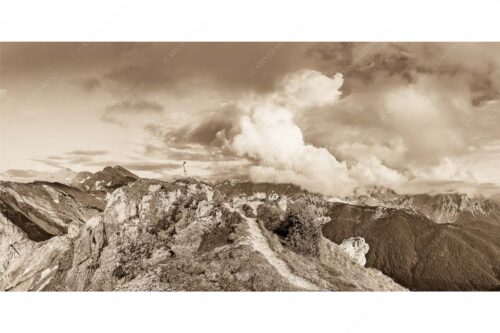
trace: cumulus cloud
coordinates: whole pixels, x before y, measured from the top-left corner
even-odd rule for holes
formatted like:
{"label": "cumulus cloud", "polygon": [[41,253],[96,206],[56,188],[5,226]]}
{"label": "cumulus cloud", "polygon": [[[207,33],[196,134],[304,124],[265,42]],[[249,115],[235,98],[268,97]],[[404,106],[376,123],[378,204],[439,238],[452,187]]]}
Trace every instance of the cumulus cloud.
{"label": "cumulus cloud", "polygon": [[286,106],[292,110],[299,110],[314,107],[319,107],[331,104],[339,98],[341,94],[340,89],[344,81],[343,75],[338,73],[332,78],[326,76],[314,70],[300,70],[284,77],[278,85],[276,93],[270,97],[275,98],[278,103]]}
{"label": "cumulus cloud", "polygon": [[[298,124],[302,128],[307,141],[326,147],[341,161],[347,161],[349,165],[355,161],[374,157],[384,165],[411,179],[423,175],[419,170],[439,166],[445,157],[455,161],[458,157],[467,155],[481,148],[481,142],[489,141],[498,134],[493,133],[493,129],[498,123],[498,117],[493,115],[493,104],[478,108],[471,105],[469,89],[460,76],[440,77],[424,74],[416,74],[411,84],[399,78],[376,80],[369,85],[341,99],[329,109],[312,109],[306,116],[298,118]],[[457,164],[457,168],[462,169],[463,165]],[[442,172],[443,177],[450,175]]]}
{"label": "cumulus cloud", "polygon": [[373,142],[367,143],[362,142],[364,137],[361,134],[357,141],[353,142],[347,141],[341,142],[335,147],[334,152],[336,156],[342,160],[353,161],[358,161],[366,157],[373,157],[387,165],[393,167],[397,166],[403,158],[406,153],[407,149],[401,137],[390,140],[386,143]]}
{"label": "cumulus cloud", "polygon": [[340,161],[326,149],[306,143],[301,129],[294,121],[294,114],[305,112],[311,108],[319,108],[334,104],[340,96],[343,77],[338,74],[331,78],[313,70],[303,70],[285,77],[278,87],[276,92],[249,102],[249,114],[243,115],[240,120],[240,133],[233,138],[232,147],[238,156],[246,156],[256,161],[258,165],[250,167],[250,178],[255,181],[280,182],[291,182],[309,190],[326,194],[345,195],[350,194],[359,184],[392,184],[405,180],[402,175],[386,166],[374,156],[360,158],[351,165]]}
{"label": "cumulus cloud", "polygon": [[393,187],[406,181],[408,179],[396,170],[390,168],[383,164],[379,159],[372,155],[368,154],[367,155],[357,158],[356,161],[349,170],[350,175],[357,180],[360,185],[381,185],[389,187]]}
{"label": "cumulus cloud", "polygon": [[325,193],[337,193],[344,194],[353,190],[354,185],[348,174],[347,166],[343,163],[338,162],[326,149],[305,144],[300,128],[293,121],[292,115],[289,110],[270,105],[268,107],[264,106],[255,110],[252,115],[242,117],[240,124],[241,133],[234,138],[233,147],[236,153],[241,156],[248,156],[258,161],[259,165],[250,167],[250,178],[255,181],[276,182],[291,182],[313,191]]}

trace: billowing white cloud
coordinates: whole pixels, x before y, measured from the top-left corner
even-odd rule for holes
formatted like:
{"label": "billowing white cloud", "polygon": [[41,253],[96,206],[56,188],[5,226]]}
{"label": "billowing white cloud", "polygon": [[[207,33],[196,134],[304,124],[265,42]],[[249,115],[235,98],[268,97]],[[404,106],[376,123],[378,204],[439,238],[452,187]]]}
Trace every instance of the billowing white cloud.
{"label": "billowing white cloud", "polygon": [[[360,142],[350,142],[346,141],[340,143],[335,147],[334,154],[343,160],[350,160],[359,161],[369,156],[374,157],[381,162],[389,166],[398,165],[405,155],[407,151],[407,149],[402,138],[398,137],[391,140],[386,144],[375,142],[366,143]],[[359,140],[361,141],[365,138],[360,136]]]}
{"label": "billowing white cloud", "polygon": [[297,184],[309,190],[329,194],[335,193],[340,194],[346,194],[353,190],[356,184],[349,176],[346,164],[338,161],[325,149],[305,144],[300,128],[293,121],[292,113],[288,110],[270,104],[259,107],[249,116],[243,116],[240,123],[241,133],[235,137],[232,145],[236,153],[241,156],[248,156],[258,161],[259,165],[250,168],[250,178],[255,181],[278,182],[288,182]]}
{"label": "billowing white cloud", "polygon": [[[470,92],[461,77],[436,77],[425,74],[415,74],[411,83],[395,79],[376,80],[369,86],[364,87],[361,92],[353,92],[325,111],[320,108],[311,110],[307,115],[299,118],[297,124],[302,128],[306,141],[312,142],[316,145],[327,147],[339,161],[346,161],[352,176],[362,184],[371,180],[378,163],[394,172],[394,186],[413,179],[454,180],[471,180],[470,174],[464,164],[460,157],[467,156],[481,148],[481,142],[496,137],[496,133],[492,130],[498,120],[497,112],[493,113],[494,103],[474,107],[470,101]],[[390,183],[387,173],[382,172],[374,182],[379,184]],[[453,167],[446,161],[453,161]]]}
{"label": "billowing white cloud", "polygon": [[286,106],[292,110],[303,109],[314,107],[319,107],[331,104],[339,98],[341,94],[340,89],[344,82],[343,75],[338,72],[332,79],[316,71],[310,70],[301,70],[284,77],[279,84],[276,92],[273,97],[277,102]]}
{"label": "billowing white cloud", "polygon": [[251,167],[250,176],[253,181],[282,182],[291,182],[311,191],[334,195],[348,195],[357,187],[363,184],[381,184],[386,185],[404,181],[404,176],[386,166],[375,156],[361,156],[350,167],[345,161],[341,162],[326,149],[305,143],[302,131],[294,121],[294,114],[304,112],[313,107],[321,107],[333,104],[340,97],[343,78],[338,74],[330,78],[318,72],[307,70],[286,76],[279,85],[276,92],[249,102],[249,114],[243,115],[240,120],[240,133],[233,138],[232,147],[236,154],[249,157],[257,161],[259,165]]}
{"label": "billowing white cloud", "polygon": [[366,156],[360,157],[354,165],[350,169],[350,175],[358,181],[360,185],[380,185],[392,187],[392,186],[397,185],[407,180],[406,177],[401,174],[397,171],[385,166],[379,159],[372,155],[368,154]]}

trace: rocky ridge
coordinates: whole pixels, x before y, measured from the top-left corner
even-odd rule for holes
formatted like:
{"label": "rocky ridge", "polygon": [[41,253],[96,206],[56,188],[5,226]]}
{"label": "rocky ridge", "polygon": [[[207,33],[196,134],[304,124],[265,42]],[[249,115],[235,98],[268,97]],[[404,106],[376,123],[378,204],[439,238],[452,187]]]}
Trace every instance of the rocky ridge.
{"label": "rocky ridge", "polygon": [[[356,194],[354,198],[328,198],[305,191],[294,185],[229,181],[211,183],[189,178],[166,182],[156,180],[136,179],[124,168],[114,167],[95,174],[81,173],[78,184],[94,184],[86,189],[57,183],[38,182],[25,184],[2,182],[0,186],[0,264],[0,289],[9,290],[390,290],[490,290],[498,288],[500,280],[500,231],[495,206],[485,199],[454,196],[441,200],[445,195],[404,196],[386,189]],[[103,187],[96,179],[105,179],[112,183]],[[454,218],[444,222],[443,217]]]}
{"label": "rocky ridge", "polygon": [[[15,239],[24,246],[16,247],[17,252],[5,257],[0,275],[0,288],[4,290],[405,290],[375,269],[362,267],[339,246],[321,235],[321,226],[329,220],[321,215],[323,210],[313,205],[317,197],[298,191],[293,199],[275,192],[246,192],[248,184],[238,189],[220,188],[227,185],[211,185],[191,179],[183,179],[172,182],[139,179],[115,190],[107,197],[105,209],[90,215],[84,224],[74,220],[68,224],[66,233],[43,240],[30,240],[24,231],[14,224],[2,212],[3,244],[9,244]],[[267,210],[273,210],[281,220],[274,222],[275,229],[268,222]]]}

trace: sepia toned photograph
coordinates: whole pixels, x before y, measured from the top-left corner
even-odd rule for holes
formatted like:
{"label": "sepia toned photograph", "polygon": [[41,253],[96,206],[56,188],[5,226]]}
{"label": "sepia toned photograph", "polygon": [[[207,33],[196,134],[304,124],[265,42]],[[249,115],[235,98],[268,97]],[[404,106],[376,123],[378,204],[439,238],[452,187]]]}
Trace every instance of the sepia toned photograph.
{"label": "sepia toned photograph", "polygon": [[500,43],[455,42],[1,42],[0,49],[0,291],[499,291],[500,287]]}

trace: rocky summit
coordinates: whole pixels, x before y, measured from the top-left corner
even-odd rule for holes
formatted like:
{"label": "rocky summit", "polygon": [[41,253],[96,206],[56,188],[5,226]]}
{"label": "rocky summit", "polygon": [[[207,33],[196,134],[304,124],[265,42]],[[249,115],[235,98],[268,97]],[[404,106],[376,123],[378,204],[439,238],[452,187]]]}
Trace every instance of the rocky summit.
{"label": "rocky summit", "polygon": [[397,195],[374,198],[367,205],[363,200],[351,201],[336,200],[305,191],[294,185],[227,181],[214,183],[188,178],[166,181],[141,179],[122,167],[108,167],[97,173],[79,173],[67,184],[44,182],[25,183],[0,182],[0,290],[59,291],[288,291],[443,290],[491,290],[499,287],[500,228],[493,220],[490,209],[476,209],[474,215],[466,215],[452,223],[443,223],[426,210],[419,210],[403,204],[396,205]]}

